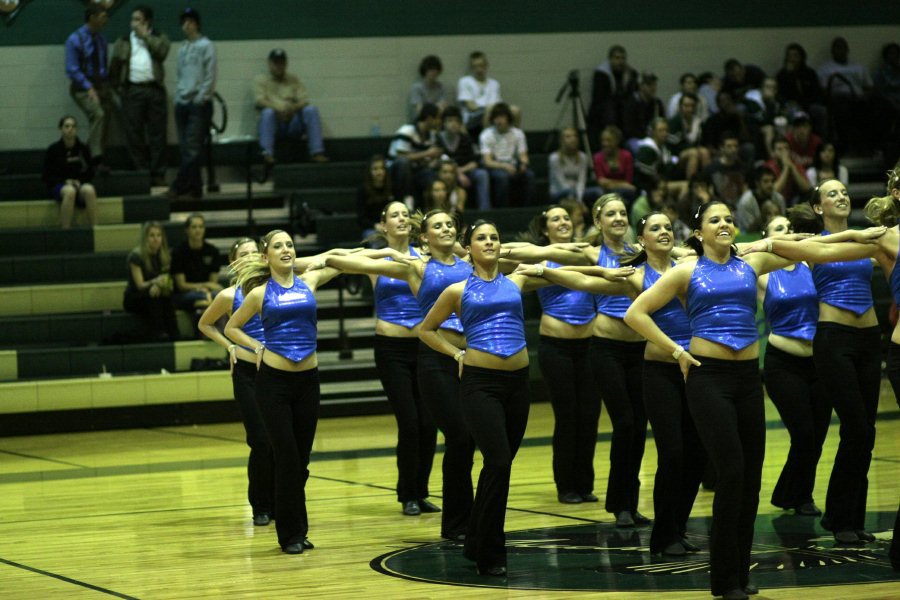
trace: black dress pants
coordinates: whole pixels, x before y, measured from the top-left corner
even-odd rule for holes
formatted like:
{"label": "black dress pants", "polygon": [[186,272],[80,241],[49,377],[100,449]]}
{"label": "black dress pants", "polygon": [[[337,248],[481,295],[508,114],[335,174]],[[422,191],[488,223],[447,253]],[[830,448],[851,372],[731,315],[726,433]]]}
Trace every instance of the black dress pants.
{"label": "black dress pants", "polygon": [[594,469],[593,464],[601,406],[590,364],[590,338],[580,339],[565,339],[541,335],[539,350],[539,366],[551,400],[555,420],[552,442],[553,453],[552,464],[557,493],[562,494],[572,492],[582,495],[590,494],[594,488]]}
{"label": "black dress pants", "polygon": [[429,496],[428,484],[435,452],[437,431],[430,413],[426,407],[419,392],[417,377],[418,338],[399,338],[376,335],[374,347],[375,363],[381,382],[394,413],[398,427],[397,462],[398,471],[397,498],[401,503],[425,498]]}
{"label": "black dress pants", "polygon": [[763,392],[759,372],[758,359],[736,361],[694,356],[702,365],[690,369],[686,383],[688,404],[700,438],[713,464],[716,474],[716,482],[710,540],[711,591],[713,595],[721,595],[728,591],[747,586],[754,526],[758,508],[766,432]]}
{"label": "black dress pants", "polygon": [[457,362],[451,357],[434,350],[420,342],[418,357],[418,377],[420,393],[435,423],[444,435],[445,451],[442,464],[443,484],[443,494],[441,534],[446,537],[453,538],[467,531],[474,496],[472,478],[475,444],[467,428],[460,400],[460,382]]}
{"label": "black dress pants", "polygon": [[263,419],[256,398],[255,383],[257,372],[256,365],[239,359],[234,366],[232,374],[233,392],[241,413],[247,444],[250,449],[247,471],[248,475],[248,499],[254,514],[267,513],[274,516],[275,498],[275,470],[273,453]]}
{"label": "black dress pants", "polygon": [[506,565],[506,553],[504,527],[512,463],[524,436],[530,404],[527,367],[514,371],[506,371],[467,366],[463,370],[461,398],[466,423],[483,457],[483,467],[479,475],[474,505],[465,540],[464,556],[475,561],[480,569]]}

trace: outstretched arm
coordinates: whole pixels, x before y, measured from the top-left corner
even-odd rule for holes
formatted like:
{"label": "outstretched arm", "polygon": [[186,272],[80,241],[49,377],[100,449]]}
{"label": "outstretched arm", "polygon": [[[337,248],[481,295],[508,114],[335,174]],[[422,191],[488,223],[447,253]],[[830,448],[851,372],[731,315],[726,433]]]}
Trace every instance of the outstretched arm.
{"label": "outstretched arm", "polygon": [[583,268],[594,270],[593,274],[587,274],[571,270],[546,268],[542,265],[521,265],[516,272],[524,275],[543,278],[552,284],[560,285],[567,288],[596,294],[615,295],[627,295],[635,292],[633,287],[624,276],[615,281],[608,280],[596,273],[596,269],[605,269],[601,267],[587,267]]}

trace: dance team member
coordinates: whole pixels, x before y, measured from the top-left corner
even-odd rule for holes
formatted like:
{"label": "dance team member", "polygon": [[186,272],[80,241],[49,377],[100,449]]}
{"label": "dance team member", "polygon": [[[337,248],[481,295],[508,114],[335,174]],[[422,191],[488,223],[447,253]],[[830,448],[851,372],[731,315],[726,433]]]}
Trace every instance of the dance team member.
{"label": "dance team member", "polygon": [[[223,290],[201,316],[198,327],[202,334],[228,350],[234,397],[238,404],[250,452],[247,466],[248,482],[248,499],[253,512],[253,524],[259,526],[268,525],[274,515],[275,499],[275,467],[273,454],[264,422],[255,395],[255,382],[257,373],[256,356],[253,350],[256,346],[244,347],[232,342],[215,325],[224,316],[230,316],[238,310],[244,301],[243,290],[232,282],[231,286]],[[252,238],[243,237],[232,243],[228,256],[230,263],[259,252],[257,244]],[[258,314],[253,314],[241,329],[249,338],[265,343],[263,325]]]}
{"label": "dance team member", "polygon": [[[559,502],[571,504],[599,501],[594,493],[594,469],[593,464],[600,413],[600,399],[595,390],[595,383],[589,360],[590,341],[595,313],[594,298],[591,293],[568,289],[557,284],[539,289],[537,293],[543,310],[540,322],[539,366],[551,400],[554,416],[552,468]],[[527,239],[533,243],[542,245],[571,242],[573,238],[572,220],[567,210],[554,203],[531,220]],[[545,261],[542,265],[549,270],[561,266],[556,261]]]}
{"label": "dance team member", "polygon": [[[524,321],[521,294],[528,289],[530,277],[513,274],[508,277],[499,272],[501,249],[499,234],[492,223],[479,220],[465,230],[463,244],[472,261],[473,269],[466,281],[452,284],[444,290],[426,315],[420,327],[419,338],[433,350],[459,362],[462,373],[460,401],[466,425],[483,456],[483,465],[465,538],[464,556],[475,562],[479,575],[506,576],[507,570],[504,525],[512,463],[525,432],[530,402],[528,384],[528,353],[525,343]],[[442,326],[457,314],[466,333],[467,349],[460,349],[443,335]]]}
{"label": "dance team member", "polygon": [[[294,274],[295,249],[290,235],[279,229],[268,233],[262,240],[262,255],[250,255],[235,265],[238,285],[244,294],[244,301],[232,315],[225,327],[226,336],[240,346],[253,349],[259,369],[256,380],[256,399],[266,427],[275,458],[276,497],[275,505],[278,540],[283,553],[298,554],[314,547],[308,538],[305,485],[309,475],[308,463],[317,424],[320,394],[316,348],[317,340],[315,290],[340,273],[334,269],[321,269],[298,276]],[[248,336],[241,328],[256,314],[260,314],[265,341]]]}
{"label": "dance team member", "polygon": [[[596,315],[593,327],[590,358],[600,395],[609,415],[613,429],[610,450],[610,468],[607,487],[605,509],[616,516],[616,526],[625,528],[649,524],[650,520],[637,511],[640,482],[639,475],[646,439],[647,419],[643,404],[642,378],[645,341],[622,320],[632,301],[626,295],[596,295]],[[626,240],[629,229],[627,206],[620,196],[607,193],[595,202],[592,212],[597,232],[584,240],[592,243],[592,247],[585,249],[584,256],[600,267],[615,268],[620,267],[620,257],[635,253]]]}
{"label": "dance team member", "polygon": [[[766,249],[794,260],[806,260],[813,263],[813,277],[818,291],[820,316],[813,346],[816,365],[830,400],[840,420],[840,440],[829,484],[823,526],[833,532],[836,540],[842,543],[872,542],[875,536],[865,531],[865,513],[868,485],[867,475],[875,439],[875,423],[880,387],[880,338],[871,292],[872,258],[876,259],[887,275],[895,298],[900,298],[900,277],[895,268],[899,237],[895,226],[898,212],[895,202],[895,182],[888,197],[871,199],[866,208],[867,216],[876,224],[892,227],[870,244],[819,244],[812,240],[793,242],[763,240],[752,245],[754,250]],[[883,227],[856,233],[846,228],[851,204],[845,185],[836,179],[821,182],[814,192],[811,205],[816,214],[821,216],[829,239],[844,232],[857,242],[879,235]],[[893,385],[900,382],[899,369],[889,367],[888,373]],[[891,343],[900,342],[900,335],[895,327]],[[888,364],[897,365],[896,353]]]}
{"label": "dance team member", "polygon": [[[700,255],[698,260],[685,262],[666,271],[660,279],[636,299],[626,314],[625,321],[646,339],[677,360],[686,380],[686,395],[689,408],[701,440],[714,465],[717,477],[710,542],[711,592],[730,600],[743,599],[758,590],[749,583],[750,556],[765,450],[765,418],[762,387],[758,371],[758,335],[756,327],[756,279],[758,275],[785,267],[790,262],[770,254],[754,254],[744,261],[734,255],[735,226],[730,208],[722,202],[712,201],[701,206],[694,218],[694,235],[687,243]],[[684,349],[654,322],[652,315],[670,303],[674,298],[684,302],[691,324],[690,352]]]}
{"label": "dance team member", "polygon": [[[439,508],[427,499],[429,495],[428,484],[436,446],[437,430],[430,413],[422,399],[417,381],[418,363],[418,324],[422,319],[423,313],[406,279],[370,274],[373,284],[376,317],[374,350],[376,367],[383,387],[394,412],[398,427],[397,462],[398,471],[397,496],[405,515],[440,512]],[[395,201],[388,203],[382,211],[378,226],[388,248],[406,257],[418,258],[418,254],[410,243],[411,226],[409,211],[404,203]]]}
{"label": "dance team member", "polygon": [[[658,462],[654,490],[654,521],[650,541],[650,552],[682,557],[687,551],[699,551],[698,547],[686,540],[686,524],[696,496],[707,459],[687,406],[683,377],[677,362],[671,355],[652,343],[647,343],[644,351],[643,400],[657,447]],[[590,276],[592,269],[583,269],[578,273],[563,269],[541,269],[540,275],[553,282],[575,289],[610,295],[626,294],[633,298],[651,286],[675,264],[671,256],[674,244],[672,222],[662,212],[652,212],[640,220],[638,225],[640,252],[624,260],[622,269],[633,267],[633,272],[621,284]],[[684,308],[676,298],[652,315],[653,320],[666,334],[680,345],[688,345],[690,338],[690,323]],[[533,269],[526,269],[525,274],[538,275]]]}
{"label": "dance team member", "polygon": [[[783,269],[759,276],[757,280],[757,296],[763,307],[770,328],[764,359],[764,378],[766,391],[777,409],[790,435],[791,442],[786,461],[772,493],[771,504],[804,516],[820,516],[821,512],[813,500],[816,470],[831,418],[831,406],[818,376],[813,356],[813,341],[819,316],[818,297],[811,270],[802,261]],[[764,232],[766,239],[792,231],[792,223],[785,216],[776,216],[769,221]]]}

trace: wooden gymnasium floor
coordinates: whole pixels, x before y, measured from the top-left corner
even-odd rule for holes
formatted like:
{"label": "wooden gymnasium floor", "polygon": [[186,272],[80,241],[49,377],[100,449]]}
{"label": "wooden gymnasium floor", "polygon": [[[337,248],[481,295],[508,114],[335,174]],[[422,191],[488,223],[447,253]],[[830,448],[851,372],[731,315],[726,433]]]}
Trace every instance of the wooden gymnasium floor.
{"label": "wooden gymnasium floor", "polygon": [[[390,552],[438,541],[439,515],[402,517],[393,492],[395,427],[391,416],[320,420],[308,489],[312,540],[318,548],[296,557],[279,552],[273,527],[253,527],[245,497],[245,448],[239,423],[0,439],[0,598],[298,598],[582,598],[586,592],[500,589],[424,582],[389,576],[372,568],[370,561]],[[548,404],[533,405],[525,444],[514,466],[506,529],[510,531],[611,522],[601,507],[607,472],[609,422],[604,410],[595,464],[601,504],[563,505],[556,501],[550,468],[552,415]],[[869,511],[896,511],[900,494],[900,416],[886,380],[883,385],[875,456],[870,473]],[[843,586],[763,588],[759,598],[871,599],[900,597],[900,573],[893,582],[870,584],[863,575]],[[781,514],[767,502],[789,443],[772,405],[767,402],[768,443],[758,524]],[[624,592],[609,587],[591,598],[709,598],[708,591]],[[651,516],[655,447],[649,438],[642,473],[641,512]],[[830,430],[819,471],[816,499],[821,506],[838,438],[835,423]],[[712,494],[701,490],[693,515],[710,515]],[[432,475],[432,491],[440,494],[440,453]],[[552,566],[519,576],[538,578]]]}

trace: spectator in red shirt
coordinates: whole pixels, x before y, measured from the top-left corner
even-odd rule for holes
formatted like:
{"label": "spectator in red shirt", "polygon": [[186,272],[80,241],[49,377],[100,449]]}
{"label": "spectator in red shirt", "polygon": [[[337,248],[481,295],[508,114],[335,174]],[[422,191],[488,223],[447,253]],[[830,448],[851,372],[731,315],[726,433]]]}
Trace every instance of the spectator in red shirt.
{"label": "spectator in red shirt", "polygon": [[786,138],[790,146],[791,156],[792,160],[804,170],[811,166],[815,158],[815,152],[822,140],[819,136],[812,132],[812,124],[809,115],[801,111],[794,114],[792,121],[792,125],[791,130],[787,133]]}
{"label": "spectator in red shirt", "polygon": [[775,191],[779,192],[786,200],[788,205],[792,206],[798,202],[801,196],[810,190],[811,186],[801,166],[792,160],[790,144],[786,138],[778,137],[773,144],[773,158],[764,164],[775,173]]}
{"label": "spectator in red shirt", "polygon": [[633,183],[633,158],[630,152],[620,147],[622,136],[621,130],[615,126],[607,126],[602,132],[600,138],[601,150],[594,154],[593,158],[595,171],[598,183],[605,193],[616,193],[630,204],[636,198],[636,189]]}

